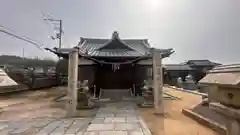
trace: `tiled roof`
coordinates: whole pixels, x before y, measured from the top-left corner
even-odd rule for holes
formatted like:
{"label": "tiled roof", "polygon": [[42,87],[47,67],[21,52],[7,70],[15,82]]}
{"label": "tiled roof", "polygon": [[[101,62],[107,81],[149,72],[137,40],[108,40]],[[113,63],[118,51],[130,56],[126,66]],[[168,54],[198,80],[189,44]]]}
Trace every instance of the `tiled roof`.
{"label": "tiled roof", "polygon": [[[81,52],[90,56],[110,57],[137,57],[146,56],[150,54],[151,54],[151,48],[149,44],[147,39],[120,39],[117,32],[113,32],[112,37],[111,39],[103,39],[85,38],[81,37],[81,41],[79,43],[79,47]],[[171,53],[171,50],[167,49],[163,49],[163,52],[170,51]]]}
{"label": "tiled roof", "polygon": [[[98,57],[96,56],[109,57],[151,57],[151,55],[144,55],[146,56],[140,55],[136,55],[130,54],[133,52],[120,52],[118,53],[115,49],[115,52],[106,52],[104,55],[104,52],[102,52],[98,55],[93,55],[91,56],[95,56]],[[68,54],[71,52],[72,48],[60,48],[62,49],[56,48],[52,49],[46,48],[45,49],[61,57],[65,57],[64,58],[68,57]],[[160,49],[162,55],[161,58],[169,57],[174,51],[171,49]],[[78,54],[82,56],[87,56],[87,55],[81,52]],[[101,54],[103,55],[100,55]],[[126,55],[123,55],[124,54]]]}
{"label": "tiled roof", "polygon": [[186,64],[200,66],[208,66],[206,65],[213,66],[220,65],[220,64],[212,62],[208,60],[190,60],[186,62]]}
{"label": "tiled roof", "polygon": [[187,71],[193,70],[190,66],[181,64],[167,64],[163,66],[166,70],[171,70],[171,71],[176,70],[180,71],[178,70]]}
{"label": "tiled roof", "polygon": [[[81,55],[84,55],[92,57],[148,57],[151,53],[151,48],[149,44],[147,39],[120,39],[117,32],[114,32],[111,39],[103,39],[89,38],[85,38],[81,37],[80,39],[81,39],[78,45],[80,50]],[[56,48],[55,51],[50,49],[47,49],[54,53],[61,56],[62,55],[67,55],[71,50],[71,48],[62,48],[60,49]],[[174,51],[172,50],[174,49],[159,49],[162,53],[162,58],[170,56]]]}
{"label": "tiled roof", "polygon": [[114,48],[116,49],[110,49],[106,50],[102,49],[101,48],[105,46],[108,41],[109,43],[109,39],[95,39],[85,38],[81,38],[81,42],[79,44],[80,50],[84,53],[86,53],[91,56],[144,56],[150,54],[150,47],[146,39],[130,40],[132,39],[122,40],[121,40],[124,44],[128,45],[131,49],[127,49],[123,50],[124,49],[120,49]]}
{"label": "tiled roof", "polygon": [[238,72],[240,72],[240,64],[231,64],[229,65],[222,65],[216,66],[216,67],[209,71],[209,73],[216,73],[223,72],[221,73],[226,72],[235,72],[233,73]]}

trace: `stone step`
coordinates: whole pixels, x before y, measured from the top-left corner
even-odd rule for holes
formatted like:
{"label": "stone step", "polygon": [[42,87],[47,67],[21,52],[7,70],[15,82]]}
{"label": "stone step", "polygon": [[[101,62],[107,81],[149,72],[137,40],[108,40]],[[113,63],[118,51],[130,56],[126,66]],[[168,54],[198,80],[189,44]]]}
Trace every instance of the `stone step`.
{"label": "stone step", "polygon": [[130,89],[101,89],[100,94],[100,99],[103,99],[101,98],[105,99],[109,98],[111,100],[120,101],[118,100],[123,100],[124,97],[130,97],[128,98],[132,97],[132,94]]}

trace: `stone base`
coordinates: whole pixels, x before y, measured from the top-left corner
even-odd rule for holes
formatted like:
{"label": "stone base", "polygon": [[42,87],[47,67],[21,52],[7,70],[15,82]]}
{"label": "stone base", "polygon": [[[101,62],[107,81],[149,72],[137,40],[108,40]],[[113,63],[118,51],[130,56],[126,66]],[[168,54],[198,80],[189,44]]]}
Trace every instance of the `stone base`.
{"label": "stone base", "polygon": [[85,93],[80,93],[79,91],[78,96],[78,100],[77,109],[90,109],[94,107],[95,105],[94,101],[92,100],[94,99],[91,99],[90,95],[89,95]]}
{"label": "stone base", "polygon": [[227,124],[227,135],[240,135],[240,122],[235,119],[231,118],[233,119],[228,119]]}
{"label": "stone base", "polygon": [[206,117],[198,113],[191,111],[193,110],[186,109],[182,109],[182,113],[186,116],[191,118],[201,124],[212,129],[221,135],[225,135],[226,134],[226,130],[225,126],[220,124],[215,121],[213,121],[213,120]]}
{"label": "stone base", "polygon": [[165,110],[159,110],[161,109],[157,110],[155,108],[154,115],[159,116],[165,116],[167,114],[163,111]]}
{"label": "stone base", "polygon": [[210,103],[210,108],[228,117],[227,122],[226,120],[227,135],[240,135],[240,109],[236,109],[223,105],[219,103]]}
{"label": "stone base", "polygon": [[167,115],[165,112],[161,113],[158,112],[154,112],[154,115],[157,116],[162,116],[163,117]]}
{"label": "stone base", "polygon": [[210,103],[209,106],[210,104],[210,109],[212,109],[220,113],[229,117],[234,117],[232,118],[240,119],[240,109],[237,109],[230,107],[224,105],[219,103]]}

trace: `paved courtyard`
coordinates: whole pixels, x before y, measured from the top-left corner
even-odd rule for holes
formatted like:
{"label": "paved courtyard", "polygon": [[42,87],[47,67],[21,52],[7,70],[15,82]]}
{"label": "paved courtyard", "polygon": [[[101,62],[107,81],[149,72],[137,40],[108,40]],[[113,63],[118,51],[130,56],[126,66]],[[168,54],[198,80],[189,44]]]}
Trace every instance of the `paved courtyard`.
{"label": "paved courtyard", "polygon": [[95,117],[91,118],[81,118],[59,119],[42,118],[34,119],[26,119],[19,121],[0,121],[0,135],[151,135],[150,131],[146,126],[141,117],[136,110],[135,104],[128,102],[122,102],[120,103],[110,103],[106,104],[99,109]]}

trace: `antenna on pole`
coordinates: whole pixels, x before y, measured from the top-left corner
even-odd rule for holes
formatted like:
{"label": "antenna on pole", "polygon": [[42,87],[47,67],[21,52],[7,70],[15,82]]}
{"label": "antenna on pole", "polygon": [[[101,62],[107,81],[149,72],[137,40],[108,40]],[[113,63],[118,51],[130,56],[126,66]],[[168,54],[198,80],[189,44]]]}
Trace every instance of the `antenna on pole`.
{"label": "antenna on pole", "polygon": [[54,40],[57,39],[59,40],[59,50],[62,46],[62,36],[63,32],[62,27],[62,20],[58,20],[49,18],[47,19],[43,19],[46,21],[56,22],[58,23],[53,23],[54,25],[58,25],[60,26],[54,28],[60,30],[57,32],[55,37],[53,36],[50,37]]}
{"label": "antenna on pole", "polygon": [[23,47],[22,52],[22,58],[25,59],[25,51]]}
{"label": "antenna on pole", "polygon": [[[58,46],[59,49],[62,48],[62,36],[63,32],[62,27],[62,20],[58,20],[49,18],[47,19],[43,19],[46,21],[56,22],[58,23],[53,23],[51,24],[55,25],[54,29],[58,29],[60,31],[57,32],[55,37],[53,36],[50,37],[54,40],[57,39],[58,39],[59,43],[59,48]],[[58,27],[56,27],[57,24]],[[59,59],[61,58],[59,57],[58,57]]]}

